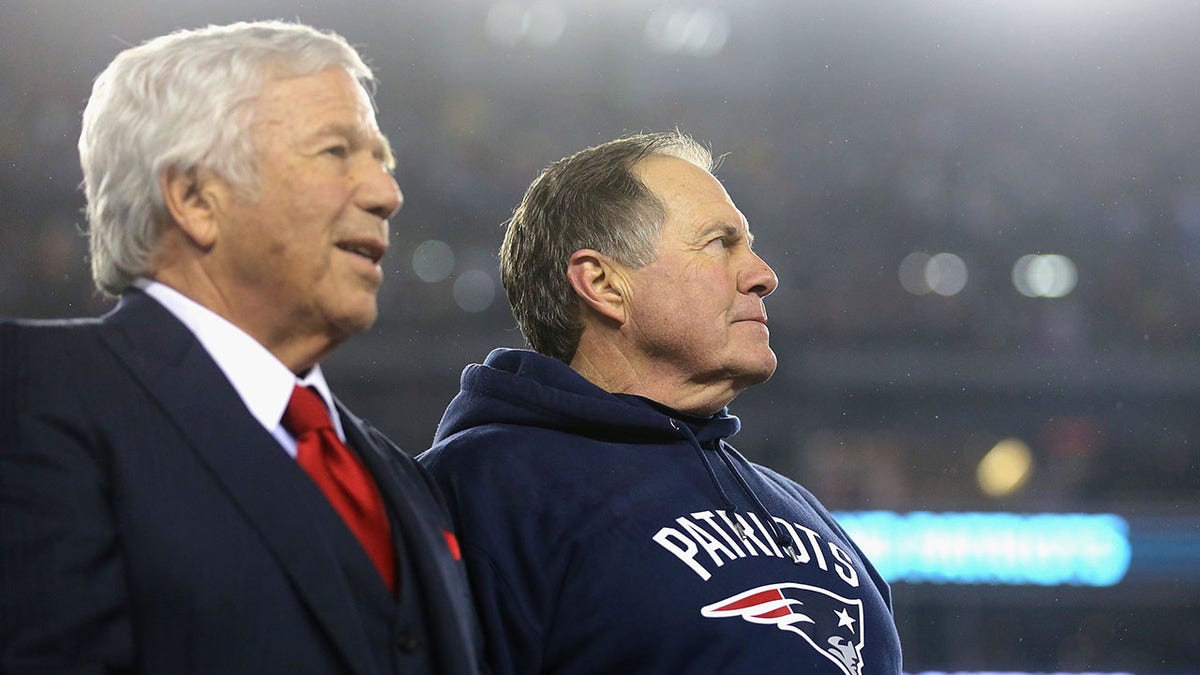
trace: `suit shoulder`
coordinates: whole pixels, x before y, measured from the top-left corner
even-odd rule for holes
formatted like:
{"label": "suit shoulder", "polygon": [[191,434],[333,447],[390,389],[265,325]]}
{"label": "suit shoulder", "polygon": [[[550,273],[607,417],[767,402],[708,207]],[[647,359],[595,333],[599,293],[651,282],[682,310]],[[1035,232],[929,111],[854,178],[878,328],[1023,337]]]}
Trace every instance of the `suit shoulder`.
{"label": "suit shoulder", "polygon": [[14,372],[18,370],[54,372],[77,370],[73,364],[84,365],[95,361],[94,351],[100,348],[99,334],[102,323],[94,319],[58,320],[34,320],[0,319],[0,367],[6,372]]}
{"label": "suit shoulder", "polygon": [[104,323],[97,318],[53,319],[26,319],[6,317],[0,317],[0,334],[6,339],[18,340],[23,339],[52,339],[56,337],[75,336],[96,330]]}

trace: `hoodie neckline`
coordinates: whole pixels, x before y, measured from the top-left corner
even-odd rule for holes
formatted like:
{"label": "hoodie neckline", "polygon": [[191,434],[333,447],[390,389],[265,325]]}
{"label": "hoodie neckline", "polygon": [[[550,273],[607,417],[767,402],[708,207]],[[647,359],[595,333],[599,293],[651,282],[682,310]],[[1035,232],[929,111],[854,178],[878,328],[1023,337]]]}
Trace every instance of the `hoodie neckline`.
{"label": "hoodie neckline", "polygon": [[697,442],[701,444],[708,444],[731,437],[740,430],[740,419],[729,413],[727,407],[708,416],[697,415],[680,411],[646,397],[634,394],[612,394],[629,405],[650,409],[664,416],[670,421],[686,425]]}

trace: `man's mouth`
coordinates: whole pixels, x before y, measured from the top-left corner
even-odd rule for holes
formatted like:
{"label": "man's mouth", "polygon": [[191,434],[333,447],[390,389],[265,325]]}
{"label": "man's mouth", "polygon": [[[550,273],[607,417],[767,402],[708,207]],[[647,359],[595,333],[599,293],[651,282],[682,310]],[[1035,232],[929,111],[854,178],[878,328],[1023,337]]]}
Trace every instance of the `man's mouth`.
{"label": "man's mouth", "polygon": [[374,264],[378,264],[386,251],[386,246],[380,243],[371,241],[348,241],[335,244],[338,248],[352,254],[365,258]]}
{"label": "man's mouth", "polygon": [[767,318],[765,314],[760,315],[756,315],[746,316],[738,319],[736,322],[755,322],[767,325]]}

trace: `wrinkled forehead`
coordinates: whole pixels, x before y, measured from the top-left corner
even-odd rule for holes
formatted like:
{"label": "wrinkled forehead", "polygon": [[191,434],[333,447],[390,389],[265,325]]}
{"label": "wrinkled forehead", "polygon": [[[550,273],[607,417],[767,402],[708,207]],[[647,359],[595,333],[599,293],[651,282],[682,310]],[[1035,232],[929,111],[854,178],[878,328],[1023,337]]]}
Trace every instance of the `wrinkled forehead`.
{"label": "wrinkled forehead", "polygon": [[257,129],[268,128],[275,132],[285,128],[296,136],[313,136],[339,134],[356,141],[382,146],[380,153],[391,158],[391,149],[379,128],[374,105],[367,89],[348,72],[341,68],[333,67],[314,73],[295,76],[280,76],[266,81],[254,103],[254,125]]}
{"label": "wrinkled forehead", "polygon": [[253,104],[261,110],[283,114],[301,112],[320,106],[327,107],[333,105],[351,107],[365,119],[369,119],[374,124],[376,109],[372,95],[365,85],[353,76],[350,72],[339,66],[331,66],[321,70],[296,74],[272,68],[267,69],[257,91],[252,97]]}
{"label": "wrinkled forehead", "polygon": [[267,79],[253,102],[256,121],[311,121],[322,124],[329,124],[329,120],[340,120],[342,124],[360,125],[364,130],[378,131],[379,127],[371,94],[347,71],[335,66],[318,72]]}
{"label": "wrinkled forehead", "polygon": [[722,183],[709,172],[688,160],[670,156],[653,156],[643,159],[633,166],[633,171],[648,189],[656,195],[667,209],[668,222],[677,226],[688,225],[697,230],[716,228],[736,230],[749,237],[747,220],[737,208]]}

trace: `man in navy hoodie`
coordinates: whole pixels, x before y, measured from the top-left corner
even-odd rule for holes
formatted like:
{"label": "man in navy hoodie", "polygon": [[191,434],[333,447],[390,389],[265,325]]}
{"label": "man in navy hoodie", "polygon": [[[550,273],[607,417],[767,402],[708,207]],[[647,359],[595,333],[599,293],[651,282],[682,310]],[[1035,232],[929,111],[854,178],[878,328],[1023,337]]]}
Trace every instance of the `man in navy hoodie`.
{"label": "man in navy hoodie", "polygon": [[510,220],[501,250],[502,278],[518,325],[534,351],[498,349],[462,374],[461,389],[439,425],[433,448],[419,458],[445,490],[460,525],[461,542],[495,673],[821,673],[849,675],[901,673],[901,655],[888,586],[825,508],[798,483],[744,459],[727,441],[741,425],[726,407],[743,389],[769,379],[775,368],[764,301],[779,283],[772,269],[754,252],[747,222],[713,174],[711,154],[679,132],[626,136],[555,162],[537,178]]}

